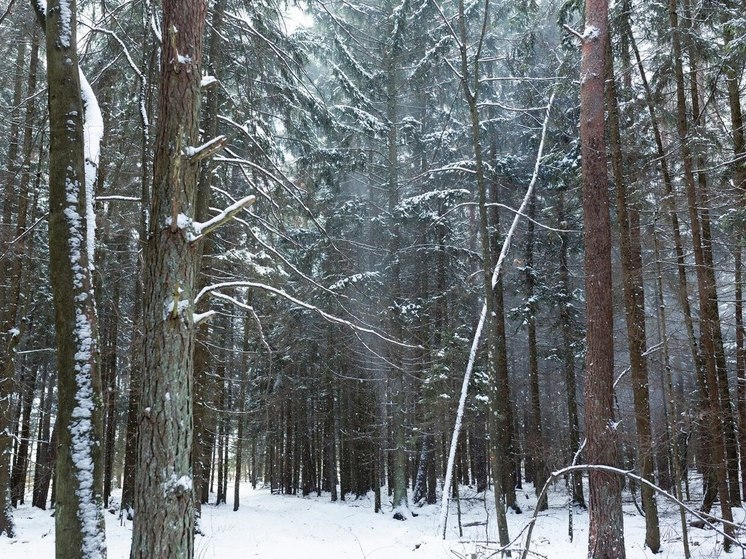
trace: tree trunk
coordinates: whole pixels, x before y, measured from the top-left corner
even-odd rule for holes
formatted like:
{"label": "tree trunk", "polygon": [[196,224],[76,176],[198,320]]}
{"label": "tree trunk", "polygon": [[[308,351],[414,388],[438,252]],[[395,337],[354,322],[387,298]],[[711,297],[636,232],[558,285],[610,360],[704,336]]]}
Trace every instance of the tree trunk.
{"label": "tree trunk", "polygon": [[[540,392],[536,324],[537,305],[534,299],[535,276],[533,251],[534,245],[535,193],[533,194],[529,205],[526,244],[525,278],[528,315],[527,319],[528,339],[529,369],[530,420],[527,438],[531,440],[527,442],[527,456],[531,456],[534,489],[537,496],[541,493],[548,476],[545,460],[546,449],[544,445],[541,415],[541,396]],[[548,501],[545,494],[537,504],[538,510],[548,510]]]}
{"label": "tree trunk", "polygon": [[187,148],[198,146],[202,43],[207,5],[201,0],[166,0],[163,5],[163,34],[157,132],[149,236],[145,259],[144,289],[145,349],[140,394],[137,472],[135,491],[135,513],[131,559],[149,559],[166,556],[175,559],[192,559],[194,551],[194,510],[191,459],[193,427],[192,406],[192,377],[194,342],[193,305],[196,271],[199,264],[199,253],[192,240],[191,219],[195,208],[199,162],[186,154]]}
{"label": "tree trunk", "polygon": [[[704,128],[704,110],[700,110],[699,89],[698,51],[692,39],[694,21],[691,15],[690,0],[684,0],[683,4],[685,24],[684,42],[687,52],[689,64],[689,87],[693,120],[692,125],[695,132],[691,139],[691,150],[697,173],[698,197],[697,208],[700,218],[703,267],[702,271],[706,278],[708,307],[707,314],[714,346],[723,434],[727,464],[726,473],[731,505],[740,506],[738,446],[735,431],[735,422],[731,402],[718,301],[717,286],[713,257],[709,194],[707,175],[704,170],[707,165],[703,151],[705,147],[699,139],[699,131]],[[682,156],[686,154],[686,148],[682,148]]]}
{"label": "tree trunk", "polygon": [[[738,445],[740,449],[741,493],[746,499],[746,350],[744,346],[742,251],[741,244],[746,236],[746,224],[741,222],[734,249],[735,257],[735,308],[736,354],[738,428]],[[737,71],[739,59],[730,57],[725,64],[725,72],[728,95],[733,143],[734,166],[733,174],[736,193],[742,204],[746,199],[746,165],[743,160],[746,156],[746,132],[744,128],[744,119],[740,100],[739,79]],[[731,26],[724,22],[724,36],[726,47],[733,39],[733,31]]]}
{"label": "tree trunk", "polygon": [[109,500],[112,490],[115,449],[117,426],[117,418],[116,409],[118,397],[117,374],[118,317],[120,298],[120,288],[119,281],[114,281],[111,287],[112,297],[111,302],[105,306],[109,311],[105,324],[105,333],[102,337],[102,344],[104,351],[102,358],[102,374],[105,390],[105,412],[104,467],[104,483],[103,494],[104,506],[108,507]]}
{"label": "tree trunk", "polygon": [[[205,323],[197,328],[197,342],[194,359],[194,387],[195,391],[194,416],[194,435],[193,462],[195,486],[196,508],[199,516],[201,504],[206,504],[209,499],[210,452],[213,432],[217,426],[215,414],[212,410],[215,406],[214,396],[217,392],[217,384],[210,372],[210,353],[207,346],[210,332],[209,325]],[[208,73],[217,78],[221,78],[221,64],[223,48],[220,38],[226,1],[218,0],[215,4],[211,21],[211,30],[208,52]],[[213,171],[215,166],[209,161],[203,165],[199,175],[195,213],[195,220],[206,221],[209,217]],[[202,126],[205,131],[205,139],[209,140],[217,136],[218,124],[217,116],[220,99],[220,87],[215,86],[207,90]],[[213,240],[209,236],[202,246],[203,256],[197,283],[197,291],[205,286],[212,273],[210,260],[213,250]],[[207,311],[206,301],[197,307],[197,312]]]}
{"label": "tree trunk", "polygon": [[100,114],[89,85],[82,91],[76,46],[76,6],[73,1],[62,14],[59,1],[55,0],[47,4],[48,13],[38,12],[46,30],[49,119],[50,124],[49,177],[50,206],[49,225],[49,251],[55,317],[58,381],[58,447],[56,477],[66,481],[56,485],[56,556],[60,559],[106,557],[106,548],[101,494],[102,470],[100,458],[100,446],[102,434],[101,399],[101,383],[99,373],[95,306],[91,273],[93,266],[93,199],[98,147]]}
{"label": "tree trunk", "polygon": [[[559,233],[561,242],[559,260],[560,283],[562,287],[562,299],[560,303],[559,317],[562,333],[562,349],[563,369],[566,388],[569,434],[568,463],[572,464],[575,460],[580,444],[580,435],[577,404],[577,387],[575,371],[575,358],[573,326],[569,309],[572,300],[568,259],[568,233]],[[582,472],[572,472],[571,477],[571,502],[581,507],[585,507]],[[559,229],[565,229],[567,225],[567,217],[565,207],[565,192],[561,190],[558,194],[557,207],[557,220]]]}
{"label": "tree trunk", "polygon": [[[664,410],[666,417],[666,426],[670,443],[672,468],[674,476],[674,482],[675,496],[683,502],[682,487],[682,480],[685,476],[682,464],[677,421],[679,412],[674,393],[670,360],[668,333],[664,295],[661,263],[656,221],[654,222],[653,232],[654,255],[656,266],[656,275],[657,315],[659,327],[659,338],[662,344],[664,375]],[[689,559],[690,555],[687,518],[684,507],[679,508],[682,531],[682,536],[685,558]]]}
{"label": "tree trunk", "polygon": [[[727,465],[726,442],[724,436],[725,418],[723,413],[719,383],[718,361],[715,330],[719,328],[718,310],[712,296],[716,291],[706,267],[697,195],[693,171],[693,160],[689,145],[689,131],[684,84],[683,61],[676,0],[669,0],[669,11],[673,43],[674,67],[676,78],[677,108],[677,129],[683,163],[693,248],[696,266],[700,312],[700,336],[706,376],[707,392],[706,422],[709,428],[709,434],[712,447],[712,467],[720,501],[723,518],[727,521],[732,521]],[[725,532],[728,537],[724,541],[724,549],[729,550],[731,543],[732,527],[726,523]]]}
{"label": "tree trunk", "polygon": [[481,242],[482,269],[481,271],[486,309],[486,320],[484,328],[487,334],[487,367],[490,397],[489,420],[490,446],[490,459],[495,487],[496,517],[500,545],[506,545],[510,542],[503,500],[509,488],[504,486],[511,458],[505,453],[504,442],[508,439],[505,435],[508,429],[507,403],[503,398],[502,385],[498,370],[499,349],[498,328],[493,322],[496,311],[496,292],[499,288],[493,290],[492,279],[492,255],[487,202],[487,187],[485,176],[481,138],[481,125],[478,110],[478,91],[479,69],[476,60],[469,64],[464,1],[459,0],[459,17],[458,21],[460,40],[461,83],[470,116],[472,150],[475,158],[479,219],[478,229]]}
{"label": "tree trunk", "polygon": [[31,427],[31,413],[35,394],[36,382],[36,363],[31,363],[22,375],[20,400],[21,414],[20,423],[18,432],[19,436],[19,443],[13,467],[11,484],[12,488],[11,501],[13,508],[24,503],[29,454],[29,446]]}
{"label": "tree trunk", "polygon": [[[125,453],[120,514],[126,512],[128,518],[132,520],[134,513],[134,500],[137,454],[137,437],[139,414],[140,381],[144,364],[144,340],[143,336],[144,326],[143,312],[144,296],[143,288],[144,272],[143,258],[139,257],[135,259],[135,268],[133,286],[133,305],[131,337],[131,348],[132,358],[129,368],[127,419],[125,435]],[[149,228],[149,210],[151,195],[151,144],[150,125],[152,114],[153,96],[152,79],[157,67],[150,25],[151,5],[145,4],[143,18],[147,23],[141,28],[143,49],[139,103],[141,108],[140,183],[140,195],[138,234],[138,247],[144,247]]]}
{"label": "tree trunk", "polygon": [[46,368],[42,380],[42,398],[40,404],[41,416],[39,425],[34,473],[34,480],[32,498],[32,506],[46,511],[48,491],[52,472],[52,462],[49,457],[52,451],[51,430],[51,420],[52,402],[54,383],[47,378],[48,372]]}
{"label": "tree trunk", "polygon": [[[610,38],[607,34],[606,48],[607,88],[606,93],[612,165],[615,184],[624,295],[625,315],[632,383],[637,441],[637,462],[641,477],[655,484],[654,472],[655,468],[653,452],[649,397],[648,368],[646,353],[647,339],[645,323],[645,309],[639,216],[635,203],[628,198],[621,141],[619,110]],[[646,527],[645,545],[655,554],[660,550],[660,532],[657,506],[653,490],[644,484],[640,487]]]}
{"label": "tree trunk", "polygon": [[[585,7],[585,28],[581,59],[580,128],[583,192],[587,338],[585,394],[585,415],[588,463],[617,466],[617,433],[613,410],[613,340],[611,246],[604,116],[604,87],[608,5],[606,0],[587,0]],[[589,473],[590,506],[589,511],[589,557],[593,559],[620,559],[625,557],[620,479],[617,475],[595,471]]]}

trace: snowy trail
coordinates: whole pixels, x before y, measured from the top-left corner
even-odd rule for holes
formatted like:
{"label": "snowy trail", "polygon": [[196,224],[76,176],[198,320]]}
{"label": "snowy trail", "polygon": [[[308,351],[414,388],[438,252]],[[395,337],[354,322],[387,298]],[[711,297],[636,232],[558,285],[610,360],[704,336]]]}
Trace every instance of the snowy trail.
{"label": "snowy trail", "polygon": [[[286,559],[292,557],[324,557],[328,559],[452,559],[476,552],[478,558],[487,556],[482,544],[487,538],[494,539],[496,528],[492,496],[488,493],[486,512],[484,496],[462,487],[462,521],[464,536],[459,539],[454,503],[448,521],[448,539],[444,541],[435,536],[439,514],[438,504],[414,509],[419,516],[403,522],[393,520],[390,513],[374,515],[372,497],[331,503],[328,495],[308,497],[273,495],[266,489],[251,490],[250,485],[243,485],[240,511],[233,512],[231,498],[228,505],[203,507],[202,529],[206,535],[195,538],[195,557],[199,559]],[[567,535],[568,517],[564,488],[557,485],[557,492],[550,493],[550,510],[540,516],[533,536],[532,551],[548,559],[580,559],[586,556],[587,534],[587,513],[574,514],[574,541],[570,542]],[[23,505],[15,513],[18,537],[13,540],[0,538],[0,559],[48,559],[54,557],[54,521],[50,511],[42,511]],[[684,557],[676,510],[659,499],[663,553],[654,557],[676,559]],[[645,524],[625,494],[625,540],[628,559],[640,559],[653,557],[643,546]],[[116,516],[106,512],[108,559],[128,559],[132,522],[121,523]],[[713,531],[691,530],[693,558],[711,558],[723,554]],[[527,489],[517,493],[525,514],[508,513],[510,535],[514,538],[529,520],[536,501],[530,484]],[[744,510],[740,508],[734,510],[737,522],[744,523]]]}

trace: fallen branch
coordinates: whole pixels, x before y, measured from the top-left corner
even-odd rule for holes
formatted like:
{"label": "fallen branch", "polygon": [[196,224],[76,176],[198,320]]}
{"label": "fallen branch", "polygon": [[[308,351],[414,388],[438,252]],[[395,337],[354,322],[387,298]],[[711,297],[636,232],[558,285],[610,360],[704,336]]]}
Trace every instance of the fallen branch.
{"label": "fallen branch", "polygon": [[[702,526],[708,526],[728,540],[745,550],[746,545],[736,540],[715,525],[716,521],[735,528],[741,528],[738,524],[698,511],[687,505],[668,492],[642,477],[629,471],[606,465],[577,465],[566,467],[551,473],[544,485],[538,499],[539,501],[546,496],[550,484],[558,478],[575,471],[599,471],[621,475],[649,487],[657,493],[674,502],[680,507],[699,519],[703,523]],[[535,526],[539,511],[537,507],[529,524],[529,528],[527,532],[525,547],[521,559],[527,559],[533,528]]]}

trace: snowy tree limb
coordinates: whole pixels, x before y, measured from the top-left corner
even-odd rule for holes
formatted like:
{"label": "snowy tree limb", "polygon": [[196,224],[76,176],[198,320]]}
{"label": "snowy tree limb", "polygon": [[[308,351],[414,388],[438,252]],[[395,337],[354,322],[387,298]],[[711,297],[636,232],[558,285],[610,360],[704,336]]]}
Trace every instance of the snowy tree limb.
{"label": "snowy tree limb", "polygon": [[203,223],[197,222],[192,222],[193,231],[196,236],[195,240],[207,234],[216,229],[231,219],[244,208],[254,203],[256,199],[255,195],[250,195],[237,201],[226,208],[213,218]]}
{"label": "snowy tree limb", "polygon": [[568,25],[564,23],[563,27],[570,33],[575,36],[582,42],[586,41],[585,40],[584,36],[579,32]]}
{"label": "snowy tree limb", "polygon": [[203,313],[193,313],[193,323],[195,327],[202,323],[208,320],[217,313],[213,310],[209,310]]}
{"label": "snowy tree limb", "polygon": [[189,158],[192,163],[196,163],[212,156],[223,148],[227,142],[227,137],[223,135],[220,135],[197,147],[187,147],[184,152],[185,156]]}

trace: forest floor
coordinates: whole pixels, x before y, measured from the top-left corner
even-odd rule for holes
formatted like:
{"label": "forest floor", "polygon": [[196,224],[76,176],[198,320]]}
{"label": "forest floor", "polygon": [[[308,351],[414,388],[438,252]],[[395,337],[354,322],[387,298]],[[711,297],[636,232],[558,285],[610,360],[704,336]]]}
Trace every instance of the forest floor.
{"label": "forest floor", "polygon": [[[268,489],[253,489],[247,484],[242,486],[241,507],[234,513],[230,497],[227,505],[204,506],[201,527],[204,534],[196,539],[194,556],[200,559],[241,559],[245,558],[282,559],[293,557],[323,557],[331,559],[480,559],[493,556],[496,546],[484,544],[496,539],[494,504],[491,494],[484,496],[467,487],[461,489],[461,522],[463,534],[460,538],[455,504],[452,502],[446,541],[436,537],[439,505],[412,508],[417,516],[404,521],[396,521],[385,506],[386,514],[374,514],[372,492],[368,497],[332,503],[327,495],[307,497],[272,495]],[[562,483],[551,493],[549,510],[540,514],[532,537],[530,557],[542,559],[581,559],[587,556],[588,518],[586,511],[576,509],[573,514],[574,540],[568,538],[568,510],[566,492]],[[15,511],[17,537],[12,540],[0,538],[0,559],[48,559],[54,557],[54,521],[50,511],[43,511],[24,505]],[[627,559],[638,559],[655,557],[643,546],[645,532],[644,519],[637,511],[629,494],[625,492],[624,515]],[[660,498],[662,552],[658,558],[684,558],[678,509]],[[127,559],[133,523],[120,521],[117,515],[106,513],[108,559]],[[744,557],[743,549],[738,549],[729,555],[722,553],[721,538],[715,531],[690,528],[692,558]],[[518,494],[523,514],[508,513],[510,534],[514,539],[531,519],[536,501],[531,485],[527,484]],[[746,515],[743,508],[736,508],[733,512],[737,522],[743,525]],[[525,533],[514,544],[514,549],[524,548]],[[742,530],[739,537],[746,543],[746,533]]]}

